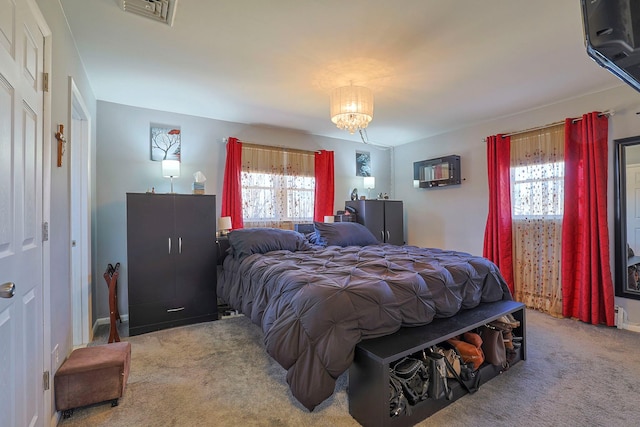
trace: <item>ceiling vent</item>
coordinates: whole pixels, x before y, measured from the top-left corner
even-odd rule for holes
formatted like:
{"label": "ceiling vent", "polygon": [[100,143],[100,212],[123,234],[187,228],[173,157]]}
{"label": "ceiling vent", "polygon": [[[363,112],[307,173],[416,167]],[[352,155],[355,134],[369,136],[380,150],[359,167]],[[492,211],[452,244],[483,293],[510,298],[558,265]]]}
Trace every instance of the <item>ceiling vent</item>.
{"label": "ceiling vent", "polygon": [[164,23],[172,27],[175,14],[175,10],[178,0],[116,0],[122,10],[146,17],[156,21]]}

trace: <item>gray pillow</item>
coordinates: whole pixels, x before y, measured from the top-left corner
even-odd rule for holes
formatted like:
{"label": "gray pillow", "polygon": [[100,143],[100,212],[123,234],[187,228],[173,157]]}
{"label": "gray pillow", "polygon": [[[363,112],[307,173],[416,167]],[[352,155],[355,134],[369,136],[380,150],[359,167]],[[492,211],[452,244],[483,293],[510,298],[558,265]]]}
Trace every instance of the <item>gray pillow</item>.
{"label": "gray pillow", "polygon": [[230,248],[230,252],[237,258],[241,258],[256,253],[266,253],[271,251],[282,250],[296,251],[308,249],[309,245],[304,235],[292,230],[286,230],[271,228],[248,228],[246,229],[239,229],[231,231],[228,236]]}
{"label": "gray pillow", "polygon": [[380,243],[372,233],[364,226],[358,223],[352,222],[325,223],[319,222],[314,222],[316,233],[321,245],[328,246],[334,245],[343,247],[348,246],[357,246],[376,245]]}

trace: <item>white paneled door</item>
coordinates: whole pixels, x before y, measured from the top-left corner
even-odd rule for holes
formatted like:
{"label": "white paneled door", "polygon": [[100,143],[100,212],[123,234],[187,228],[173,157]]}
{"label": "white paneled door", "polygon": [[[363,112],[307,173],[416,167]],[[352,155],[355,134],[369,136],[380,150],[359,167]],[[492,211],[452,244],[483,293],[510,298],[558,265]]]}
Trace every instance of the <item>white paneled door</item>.
{"label": "white paneled door", "polygon": [[0,287],[0,425],[5,426],[45,426],[43,375],[43,205],[43,73],[44,37],[30,8],[35,3],[27,0],[0,0]]}

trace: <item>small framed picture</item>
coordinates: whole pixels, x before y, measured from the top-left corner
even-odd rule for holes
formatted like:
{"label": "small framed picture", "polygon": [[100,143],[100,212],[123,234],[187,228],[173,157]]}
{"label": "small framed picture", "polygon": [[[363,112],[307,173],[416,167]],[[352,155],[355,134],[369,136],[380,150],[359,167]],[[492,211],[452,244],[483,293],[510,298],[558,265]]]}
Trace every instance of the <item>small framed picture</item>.
{"label": "small framed picture", "polygon": [[174,160],[180,160],[181,148],[181,132],[180,127],[152,124],[150,125],[150,141],[151,161]]}
{"label": "small framed picture", "polygon": [[356,151],[356,176],[360,176],[365,177],[371,176],[372,171],[371,170],[371,165],[370,152]]}

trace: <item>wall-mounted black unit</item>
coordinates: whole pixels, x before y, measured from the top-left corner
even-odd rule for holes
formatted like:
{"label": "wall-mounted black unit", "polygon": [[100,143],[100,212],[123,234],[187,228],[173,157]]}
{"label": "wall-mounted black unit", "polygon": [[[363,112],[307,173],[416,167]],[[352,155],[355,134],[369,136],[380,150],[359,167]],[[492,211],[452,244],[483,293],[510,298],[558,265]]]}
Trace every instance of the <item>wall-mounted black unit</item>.
{"label": "wall-mounted black unit", "polygon": [[414,162],[414,188],[431,188],[449,185],[461,184],[460,161],[460,156],[456,155],[451,155],[422,161]]}
{"label": "wall-mounted black unit", "polygon": [[636,90],[640,92],[640,2],[636,0],[581,0],[583,23],[586,48],[588,55],[599,64]]}

